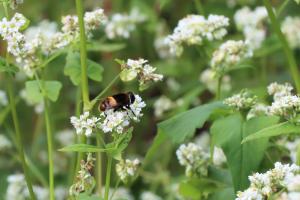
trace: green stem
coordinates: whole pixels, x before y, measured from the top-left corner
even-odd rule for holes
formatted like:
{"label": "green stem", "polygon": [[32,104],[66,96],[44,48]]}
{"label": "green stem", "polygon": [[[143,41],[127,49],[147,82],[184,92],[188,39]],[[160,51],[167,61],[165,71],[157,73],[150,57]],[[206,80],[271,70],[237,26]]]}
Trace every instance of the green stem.
{"label": "green stem", "polygon": [[86,38],[86,34],[84,24],[84,20],[83,7],[82,0],[76,0],[76,8],[78,17],[80,32],[80,48],[81,68],[81,81],[82,97],[84,105],[84,111],[88,110],[90,101],[89,98],[88,82],[87,73],[87,57]]}
{"label": "green stem", "polygon": [[109,200],[109,196],[110,180],[111,176],[112,162],[112,158],[109,154],[108,156],[107,166],[106,173],[106,178],[105,189],[105,193],[104,200]]}
{"label": "green stem", "polygon": [[53,143],[51,126],[50,119],[49,107],[48,102],[46,98],[44,98],[44,106],[45,112],[44,110],[45,116],[46,129],[47,135],[48,151],[49,169],[49,186],[50,196],[50,200],[54,200],[55,199],[54,192],[54,173],[53,152]]}
{"label": "green stem", "polygon": [[217,81],[216,99],[219,100],[221,99],[221,90],[222,76],[220,76]]}
{"label": "green stem", "polygon": [[299,72],[297,68],[297,64],[293,53],[286,39],[281,30],[279,23],[276,18],[275,14],[271,5],[270,0],[263,0],[265,6],[268,12],[269,17],[273,28],[279,39],[280,40],[287,59],[289,64],[290,70],[291,75],[293,79],[298,93],[300,93],[300,76]]}
{"label": "green stem", "polygon": [[285,0],[280,6],[276,13],[277,13],[277,16],[280,16],[283,11],[288,4],[289,2],[289,0]]}
{"label": "green stem", "polygon": [[34,200],[36,199],[35,195],[33,191],[32,184],[32,180],[31,180],[28,168],[28,166],[26,163],[24,149],[21,137],[20,127],[19,126],[19,122],[16,109],[14,96],[13,91],[13,85],[12,78],[10,75],[8,78],[7,89],[9,97],[9,103],[12,115],[13,121],[14,126],[16,135],[17,149],[19,153],[20,158],[24,173],[25,178],[29,192],[31,199]]}
{"label": "green stem", "polygon": [[[96,172],[97,178],[97,189],[99,193],[100,197],[101,196],[102,190],[102,156],[100,151],[97,155],[97,174]],[[97,145],[99,148],[102,146],[101,141],[101,135],[102,137],[101,133],[96,133],[96,137]]]}
{"label": "green stem", "polygon": [[108,90],[109,89],[110,89],[113,84],[117,81],[120,76],[120,72],[108,85],[106,88],[101,91],[101,93],[100,93],[92,100],[90,104],[90,108],[92,108],[97,102]]}
{"label": "green stem", "polygon": [[203,0],[194,0],[195,2],[195,4],[198,14],[205,16],[205,12],[201,1]]}

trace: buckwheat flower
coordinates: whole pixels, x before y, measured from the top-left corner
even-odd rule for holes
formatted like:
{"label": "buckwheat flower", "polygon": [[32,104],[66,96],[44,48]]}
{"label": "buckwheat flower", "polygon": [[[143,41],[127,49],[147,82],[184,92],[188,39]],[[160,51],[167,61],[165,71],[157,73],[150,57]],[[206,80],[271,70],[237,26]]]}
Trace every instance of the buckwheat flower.
{"label": "buckwheat flower", "polygon": [[8,104],[8,100],[5,92],[1,90],[0,91],[0,107],[3,106],[7,106]]}
{"label": "buckwheat flower", "polygon": [[155,101],[153,107],[154,105],[154,115],[157,117],[162,117],[165,112],[171,110],[175,105],[173,101],[167,97],[166,96],[162,96],[160,97]]}
{"label": "buckwheat flower", "polygon": [[272,177],[267,173],[261,174],[263,173],[256,173],[251,176],[249,176],[249,180],[251,184],[251,187],[259,189],[263,195],[268,196],[272,193]]}
{"label": "buckwheat flower", "polygon": [[93,177],[91,173],[93,168],[94,168],[94,164],[95,158],[93,158],[91,153],[90,152],[87,156],[87,160],[86,161],[82,160],[80,164],[80,170],[79,170],[74,184],[70,187],[69,192],[70,196],[77,196],[81,193],[86,192],[84,193],[90,194],[93,190],[95,186],[95,178]]}
{"label": "buckwheat flower", "polygon": [[70,119],[71,123],[74,127],[76,129],[76,133],[80,135],[81,134],[83,134],[87,136],[87,137],[91,136],[92,133],[94,128],[96,128],[97,124],[100,119],[101,118],[94,117],[90,117],[90,116],[89,112],[85,112],[78,118],[74,116],[73,115]]}
{"label": "buckwheat flower", "polygon": [[201,45],[205,39],[210,41],[218,39],[222,39],[227,33],[226,27],[229,26],[229,19],[223,16],[215,15],[209,15],[208,19],[206,19],[200,15],[188,15],[188,16],[180,20],[171,35],[167,36],[166,41],[169,44],[171,53],[178,56],[182,55],[183,49],[183,44],[192,45]]}
{"label": "buckwheat flower", "polygon": [[104,10],[102,9],[97,9],[95,10],[90,12],[86,12],[84,16],[84,19],[86,30],[88,33],[92,30],[96,30],[98,28],[103,24],[105,23],[107,19],[104,13]]}
{"label": "buckwheat flower", "polygon": [[106,34],[109,39],[121,38],[125,38],[126,39],[130,37],[131,32],[132,32],[136,29],[136,25],[145,21],[146,17],[140,13],[137,9],[133,9],[128,16],[128,14],[123,14],[119,13],[112,15],[111,19],[107,22],[105,29]]}
{"label": "buckwheat flower", "polygon": [[283,145],[289,150],[290,154],[291,161],[294,163],[296,163],[297,159],[297,149],[300,144],[300,139],[298,138],[296,138],[292,141],[286,141]]}
{"label": "buckwheat flower", "polygon": [[222,164],[226,163],[227,160],[225,155],[222,149],[218,147],[214,147],[213,162],[214,165],[219,166],[224,165]]}
{"label": "buckwheat flower", "polygon": [[153,193],[149,191],[146,191],[142,192],[140,196],[140,200],[162,200],[162,198]]}
{"label": "buckwheat flower", "polygon": [[10,149],[11,147],[12,149],[12,145],[10,141],[4,134],[0,134],[0,152],[2,152]]}
{"label": "buckwheat flower", "polygon": [[24,196],[27,189],[27,188],[24,175],[22,174],[15,174],[13,175],[9,175],[7,178],[8,186],[6,191],[6,195],[5,196],[6,200],[24,200],[25,198]]}
{"label": "buckwheat flower", "polygon": [[241,92],[225,99],[223,102],[225,104],[237,110],[245,110],[249,109],[256,104],[257,100],[257,96],[256,96],[252,94],[247,90],[242,90]]}
{"label": "buckwheat flower", "polygon": [[160,81],[163,79],[163,75],[154,73],[156,70],[157,69],[148,64],[148,60],[146,60],[141,58],[137,60],[128,59],[126,63],[124,63],[121,67],[122,69],[121,76],[120,76],[123,81],[130,81],[137,77],[138,81],[139,79],[140,86],[142,86],[150,82],[155,82]]}
{"label": "buckwheat flower", "polygon": [[60,146],[67,146],[73,144],[75,136],[74,138],[74,135],[73,130],[69,129],[66,129],[62,130],[56,133],[55,136],[56,140],[62,145]]}
{"label": "buckwheat flower", "polygon": [[299,97],[295,95],[291,95],[287,96],[284,96],[277,100],[273,102],[271,106],[269,107],[269,111],[271,115],[276,115],[284,118],[288,120],[292,120],[297,117],[297,115],[300,111],[300,97]]}
{"label": "buckwheat flower", "polygon": [[157,53],[160,58],[165,59],[173,58],[174,56],[175,55],[170,52],[170,47],[166,41],[166,36],[160,36],[162,37],[157,37],[154,42],[154,46]]}
{"label": "buckwheat flower", "polygon": [[300,192],[300,175],[296,175],[294,176],[290,176],[285,178],[284,182],[286,182],[286,185],[289,192]]}
{"label": "buckwheat flower", "polygon": [[127,183],[135,177],[137,176],[137,172],[140,165],[140,161],[137,159],[131,160],[127,159],[123,160],[123,159],[117,164],[116,165],[116,170],[117,174],[122,182]]}
{"label": "buckwheat flower", "polygon": [[290,46],[295,49],[296,48],[300,48],[300,17],[291,17],[289,16],[285,18],[286,19],[282,22],[281,29],[282,31],[285,35],[287,39]]}
{"label": "buckwheat flower", "polygon": [[255,104],[250,110],[247,115],[247,118],[248,120],[255,117],[268,115],[269,113],[269,107],[266,105],[259,103],[257,104]]}
{"label": "buckwheat flower", "polygon": [[[210,92],[215,93],[217,88],[217,83],[218,85],[216,73],[211,69],[205,69],[200,75],[199,79],[207,88]],[[226,75],[225,74],[222,78],[222,88],[220,88],[224,91],[230,91],[231,87],[231,80],[230,76]]]}
{"label": "buckwheat flower", "polygon": [[238,28],[238,29],[242,30],[246,27],[252,26],[251,27],[261,28],[268,18],[268,14],[266,9],[264,8],[266,7],[259,6],[261,7],[257,7],[253,10],[252,10],[247,6],[240,9],[236,12],[234,16],[234,20]]}
{"label": "buckwheat flower", "polygon": [[292,95],[292,92],[294,89],[292,85],[288,83],[283,84],[279,84],[276,82],[272,82],[267,88],[268,93],[269,95],[273,95],[273,98],[275,101],[280,99],[282,97],[288,96]]}
{"label": "buckwheat flower", "polygon": [[237,194],[237,198],[234,200],[264,200],[264,196],[257,190],[259,189],[253,188],[248,188],[248,189],[242,192],[238,192]]}
{"label": "buckwheat flower", "polygon": [[211,62],[211,66],[212,70],[216,72],[219,76],[220,73],[222,76],[225,72],[239,63],[243,60],[247,58],[250,58],[253,54],[252,50],[249,48],[248,43],[241,40],[239,41],[229,40],[224,43],[215,51],[214,50],[213,56]]}
{"label": "buckwheat flower", "polygon": [[180,165],[187,167],[186,168],[185,172],[188,177],[196,176],[200,176],[207,175],[208,155],[209,154],[205,153],[201,147],[193,143],[188,143],[187,145],[183,144],[177,149],[176,154],[179,161]]}
{"label": "buckwheat flower", "polygon": [[266,39],[267,31],[264,29],[260,29],[255,27],[249,26],[248,26],[243,29],[243,33],[247,42],[248,42],[249,47],[254,50],[260,48],[262,44],[265,40]]}

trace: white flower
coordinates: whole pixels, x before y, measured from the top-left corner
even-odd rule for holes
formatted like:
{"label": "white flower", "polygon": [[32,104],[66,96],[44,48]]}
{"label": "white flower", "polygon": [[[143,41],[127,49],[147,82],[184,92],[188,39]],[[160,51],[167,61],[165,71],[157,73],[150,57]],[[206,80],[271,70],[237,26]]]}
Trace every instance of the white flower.
{"label": "white flower", "polygon": [[63,146],[67,146],[70,145],[74,143],[74,137],[75,139],[74,135],[73,130],[67,129],[63,129],[65,130],[62,130],[56,133],[55,136],[56,140]]}
{"label": "white flower", "polygon": [[244,59],[251,57],[253,53],[251,49],[249,48],[248,43],[241,40],[239,41],[229,40],[224,43],[215,51],[214,51],[211,63],[212,70],[214,70],[219,76],[219,73],[223,74],[228,70],[239,63],[240,62]]}
{"label": "white flower", "polygon": [[225,155],[222,149],[218,147],[214,147],[213,162],[214,165],[221,166],[224,162],[225,164],[227,160]]}
{"label": "white flower", "polygon": [[84,114],[80,115],[80,117],[78,118],[74,116],[73,115],[70,119],[71,123],[74,127],[76,129],[76,133],[79,134],[84,134],[88,137],[91,136],[92,133],[94,128],[96,128],[97,124],[97,122],[101,119],[96,117],[90,117],[89,119],[89,112],[85,112]]}
{"label": "white flower", "polygon": [[15,174],[7,177],[8,185],[6,193],[6,200],[23,200],[25,199],[24,195],[27,189],[27,188],[24,175],[22,174]]}
{"label": "white flower", "polygon": [[252,95],[249,91],[245,90],[242,90],[241,92],[225,99],[223,102],[225,104],[238,110],[247,109],[249,109],[256,104],[257,98],[256,96]]}
{"label": "white flower", "polygon": [[[199,78],[199,79],[207,88],[210,92],[215,93],[217,89],[217,83],[218,85],[216,74],[212,69],[205,69],[201,74]],[[222,78],[222,85],[221,89],[225,91],[229,91],[231,88],[231,81],[230,76],[226,75],[225,74]]]}
{"label": "white flower", "polygon": [[7,150],[11,148],[12,146],[11,142],[10,141],[5,135],[1,134],[0,135],[0,152],[6,151]]}
{"label": "white flower", "polygon": [[139,119],[143,116],[142,111],[142,110],[146,105],[145,103],[140,96],[135,94],[134,96],[135,98],[134,103],[130,104],[129,109],[124,107],[123,110],[115,111],[112,109],[107,110],[101,113],[101,117],[105,118],[97,125],[106,133],[115,131],[118,133],[123,133],[125,127],[129,126],[130,122],[130,120],[139,121]]}
{"label": "white flower", "polygon": [[177,149],[176,154],[180,164],[186,167],[186,175],[189,177],[196,175],[197,176],[206,175],[207,173],[208,154],[204,152],[202,148],[199,146],[193,143],[188,143],[187,145],[183,144]]}
{"label": "white flower", "polygon": [[237,197],[235,200],[264,200],[264,199],[263,195],[256,189],[254,188],[250,188],[242,192],[238,192]]}
{"label": "white flower", "polygon": [[154,105],[154,115],[157,117],[162,117],[164,112],[171,110],[175,106],[176,106],[174,102],[172,100],[165,96],[162,96],[160,97],[155,101],[153,107]]}
{"label": "white flower", "polygon": [[116,165],[116,170],[118,177],[119,175],[120,180],[126,183],[131,179],[129,178],[134,178],[137,174],[138,167],[140,166],[140,161],[138,159],[130,160],[129,159],[123,160],[123,159],[117,164]]}
{"label": "white flower", "polygon": [[279,84],[276,82],[272,82],[267,88],[268,93],[269,95],[273,95],[273,98],[275,101],[280,99],[282,97],[288,96],[292,95],[292,92],[294,89],[292,85],[288,83],[283,84]]}
{"label": "white flower", "polygon": [[289,150],[290,154],[291,161],[294,163],[296,163],[297,157],[297,149],[299,144],[300,146],[300,139],[298,138],[296,138],[292,141],[286,141],[284,144],[285,147]]}
{"label": "white flower", "polygon": [[234,20],[238,28],[238,29],[242,30],[246,27],[250,27],[248,26],[259,28],[263,27],[263,23],[268,19],[268,14],[266,9],[264,8],[266,7],[256,7],[252,12],[251,9],[248,7],[243,7],[236,12],[234,16]]}
{"label": "white flower", "polygon": [[111,19],[107,22],[105,29],[106,34],[109,39],[114,39],[118,37],[123,38],[128,38],[130,37],[130,33],[134,31],[136,28],[136,24],[143,23],[141,22],[145,21],[146,17],[140,13],[137,9],[133,9],[129,15],[125,14],[121,14],[119,13],[112,15]]}
{"label": "white flower", "polygon": [[162,200],[162,198],[153,193],[149,191],[144,191],[140,196],[140,200]]}
{"label": "white flower", "polygon": [[210,15],[206,20],[203,16],[197,15],[188,15],[188,16],[180,20],[174,30],[173,33],[166,38],[166,42],[169,44],[171,53],[178,56],[182,54],[183,50],[183,44],[192,45],[198,44],[198,45],[202,44],[204,39],[211,41],[217,39],[222,39],[227,33],[226,27],[229,26],[229,19],[223,16],[215,15]]}
{"label": "white flower", "polygon": [[285,35],[288,41],[290,46],[293,48],[300,48],[300,17],[293,17],[287,16],[289,17],[286,17],[281,26],[281,29],[282,31]]}
{"label": "white flower", "polygon": [[8,104],[8,100],[5,92],[1,90],[0,91],[0,106],[7,106]]}
{"label": "white flower", "polygon": [[243,31],[245,38],[248,43],[249,47],[254,50],[260,48],[263,42],[266,39],[266,35],[267,33],[265,29],[261,29],[250,26],[246,26]]}
{"label": "white flower", "polygon": [[139,77],[138,78],[140,85],[144,85],[148,83],[149,82],[155,82],[160,81],[163,79],[163,75],[154,73],[156,70],[157,69],[148,64],[148,60],[146,60],[141,58],[137,60],[128,59],[125,65],[124,66],[120,66],[123,68],[121,74],[121,79],[124,81],[130,81],[134,79],[135,77]]}
{"label": "white flower", "polygon": [[299,97],[295,95],[290,95],[288,96],[284,96],[277,100],[273,102],[271,106],[269,107],[269,111],[271,115],[277,115],[283,117],[288,120],[293,120],[297,115],[300,111],[300,97]]}

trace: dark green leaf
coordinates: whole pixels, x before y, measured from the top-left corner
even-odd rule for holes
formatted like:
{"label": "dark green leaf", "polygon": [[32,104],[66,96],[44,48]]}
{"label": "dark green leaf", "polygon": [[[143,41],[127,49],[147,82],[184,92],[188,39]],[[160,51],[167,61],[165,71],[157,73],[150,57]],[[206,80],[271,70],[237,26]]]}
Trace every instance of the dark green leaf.
{"label": "dark green leaf", "polygon": [[300,133],[300,126],[289,122],[282,122],[284,123],[277,124],[263,129],[256,132],[245,138],[242,142],[244,143],[249,141],[258,139],[263,138],[267,138],[280,135],[294,133]]}
{"label": "dark green leaf", "polygon": [[94,41],[96,42],[89,43],[87,46],[88,51],[93,51],[108,52],[112,52],[121,50],[125,48],[127,46],[123,43],[101,43]]}
{"label": "dark green leaf", "polygon": [[6,72],[15,73],[19,71],[19,68],[16,66],[12,64],[7,65],[6,60],[2,57],[0,57],[0,72]]}
{"label": "dark green leaf", "polygon": [[220,102],[213,102],[213,103],[202,105],[194,108],[185,112],[179,114],[169,119],[158,124],[158,133],[154,140],[152,145],[147,153],[145,160],[145,163],[150,161],[155,154],[164,143],[170,141],[174,144],[179,144],[183,142],[188,138],[193,136],[196,128],[202,127],[205,122],[209,117],[214,110],[224,107],[224,105]]}
{"label": "dark green leaf", "polygon": [[239,114],[234,114],[216,121],[212,126],[211,129],[213,144],[222,148],[226,156],[229,168],[231,172],[234,187],[236,191],[242,190],[246,188],[249,184],[248,177],[252,172],[256,171],[263,157],[265,151],[268,145],[268,139],[263,139],[256,141],[250,142],[245,144],[241,144],[241,142],[244,138],[253,133],[264,128],[272,125],[278,122],[278,117],[260,117],[245,121],[243,119]]}
{"label": "dark green leaf", "polygon": [[89,78],[95,81],[99,81],[98,82],[102,81],[102,77],[103,69],[102,65],[91,60],[88,60],[87,65],[88,63],[88,68],[87,73]]}

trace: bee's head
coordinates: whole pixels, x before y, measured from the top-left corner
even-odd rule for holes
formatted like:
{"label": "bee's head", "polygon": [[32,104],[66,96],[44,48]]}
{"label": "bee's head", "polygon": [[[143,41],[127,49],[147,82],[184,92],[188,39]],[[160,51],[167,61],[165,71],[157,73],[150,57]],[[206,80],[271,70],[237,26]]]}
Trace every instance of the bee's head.
{"label": "bee's head", "polygon": [[130,101],[131,104],[134,103],[135,99],[135,96],[133,92],[129,92],[126,94],[128,94]]}
{"label": "bee's head", "polygon": [[107,102],[103,101],[99,104],[98,110],[101,111],[105,111],[107,106],[106,107],[106,103]]}

